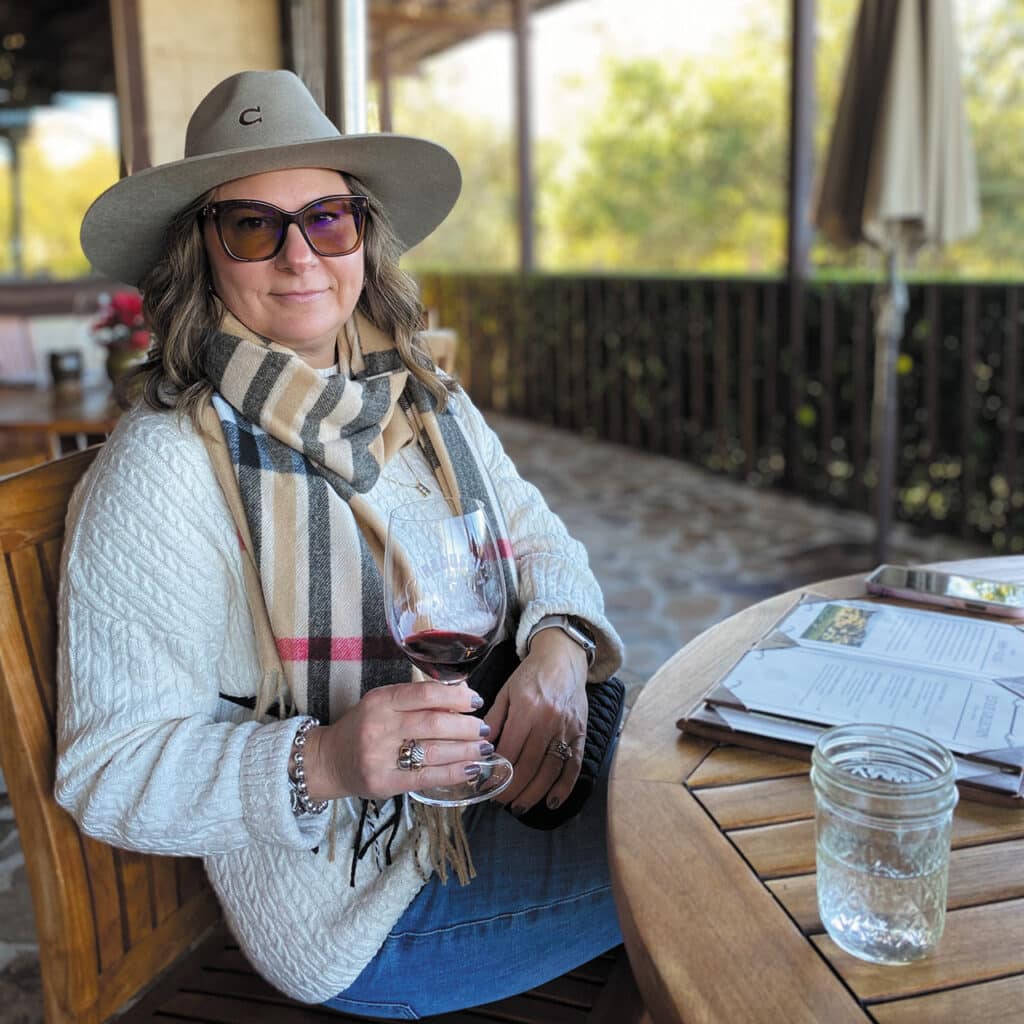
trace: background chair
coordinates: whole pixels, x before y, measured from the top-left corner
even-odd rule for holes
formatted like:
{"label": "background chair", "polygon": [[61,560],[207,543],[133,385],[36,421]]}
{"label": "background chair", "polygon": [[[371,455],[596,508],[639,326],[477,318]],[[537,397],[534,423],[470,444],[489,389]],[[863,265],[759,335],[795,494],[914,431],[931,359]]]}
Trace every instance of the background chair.
{"label": "background chair", "polygon": [[25,316],[0,315],[0,379],[6,382],[35,383],[38,376],[37,359],[33,343],[30,320]]}
{"label": "background chair", "polygon": [[[0,759],[22,843],[38,935],[46,1024],[95,1024],[116,1017],[125,1024],[172,1019],[212,1022],[308,1024],[361,1019],[293,1002],[270,987],[254,973],[221,923],[218,905],[198,859],[159,857],[123,851],[86,837],[53,797],[55,762],[57,598],[65,515],[73,488],[100,450],[92,448],[0,480]],[[627,1024],[642,1012],[628,963],[621,948],[526,994],[441,1019],[462,1024],[487,1021]]]}

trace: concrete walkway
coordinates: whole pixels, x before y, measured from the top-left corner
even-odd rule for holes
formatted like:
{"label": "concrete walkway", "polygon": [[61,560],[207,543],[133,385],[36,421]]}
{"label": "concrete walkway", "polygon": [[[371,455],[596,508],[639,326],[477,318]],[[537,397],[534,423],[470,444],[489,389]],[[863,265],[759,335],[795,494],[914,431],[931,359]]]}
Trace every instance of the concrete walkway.
{"label": "concrete walkway", "polygon": [[[664,660],[704,629],[764,597],[823,578],[871,568],[872,520],[860,514],[842,512],[771,492],[757,491],[666,458],[649,455],[497,415],[490,419],[523,476],[535,483],[575,536],[587,546],[593,568],[604,589],[609,616],[627,642],[627,659],[622,675],[630,683],[631,697]],[[37,951],[23,859],[8,800],[0,787],[0,1024],[42,1024]],[[919,539],[900,528],[894,532],[890,561],[921,562],[983,555],[986,551],[948,538]]]}

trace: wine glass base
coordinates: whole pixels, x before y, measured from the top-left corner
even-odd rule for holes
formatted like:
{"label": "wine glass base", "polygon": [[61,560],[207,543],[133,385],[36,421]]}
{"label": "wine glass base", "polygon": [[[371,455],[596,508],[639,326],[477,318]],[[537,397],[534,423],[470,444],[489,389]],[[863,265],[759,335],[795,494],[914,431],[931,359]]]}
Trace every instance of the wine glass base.
{"label": "wine glass base", "polygon": [[482,769],[477,777],[449,786],[442,786],[409,793],[411,797],[419,802],[430,805],[455,807],[468,805],[484,801],[492,798],[507,788],[513,777],[513,766],[503,757],[496,756],[474,762]]}

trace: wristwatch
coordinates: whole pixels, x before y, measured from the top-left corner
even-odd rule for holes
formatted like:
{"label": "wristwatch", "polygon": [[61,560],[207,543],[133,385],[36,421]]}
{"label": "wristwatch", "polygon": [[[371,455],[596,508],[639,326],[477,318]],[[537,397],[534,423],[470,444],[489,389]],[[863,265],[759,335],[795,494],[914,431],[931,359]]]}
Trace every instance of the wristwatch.
{"label": "wristwatch", "polygon": [[535,636],[544,629],[553,628],[558,628],[583,649],[586,655],[588,668],[593,664],[596,658],[597,646],[586,624],[576,617],[563,614],[552,614],[541,618],[531,629],[527,638],[526,645],[528,654]]}

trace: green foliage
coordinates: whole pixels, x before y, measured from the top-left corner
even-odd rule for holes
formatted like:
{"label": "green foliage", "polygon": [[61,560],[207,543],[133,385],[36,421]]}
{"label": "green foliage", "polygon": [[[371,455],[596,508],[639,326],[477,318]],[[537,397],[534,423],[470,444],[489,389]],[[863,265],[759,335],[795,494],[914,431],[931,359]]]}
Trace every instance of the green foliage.
{"label": "green foliage", "polygon": [[779,269],[784,248],[785,193],[783,188],[785,156],[781,126],[785,119],[782,49],[756,43],[753,32],[742,37],[743,59],[709,62],[688,59],[673,67],[650,59],[615,61],[608,66],[608,95],[583,133],[581,170],[557,188],[548,215],[545,263],[556,268],[691,270],[764,272]]}
{"label": "green foliage", "polygon": [[[535,176],[538,196],[538,260],[543,269],[635,273],[761,274],[781,272],[785,259],[789,60],[788,3],[778,1],[746,8],[743,21],[716,59],[614,58],[606,64],[603,95],[588,98],[578,140],[548,140],[540,150]],[[1024,0],[992,0],[984,5],[960,4],[965,97],[978,160],[983,222],[978,235],[938,252],[923,252],[910,275],[935,279],[989,278],[1020,279],[1024,274],[1024,166],[1019,157],[1024,133]],[[418,84],[414,94],[403,91],[402,102],[412,115],[398,123],[412,130],[421,122],[457,153],[466,175],[465,194],[449,226],[411,255],[413,266],[514,267],[516,232],[513,140],[487,124],[433,108],[427,90]],[[856,0],[817,0],[815,42],[815,143],[817,170],[823,166],[858,5]],[[878,277],[880,260],[866,245],[840,251],[819,241],[812,248],[812,264],[831,276]]]}
{"label": "green foliage", "polygon": [[450,109],[441,109],[431,100],[430,91],[420,80],[403,80],[397,90],[394,108],[394,131],[427,137],[447,147],[458,160],[463,176],[463,195],[442,229],[415,248],[402,262],[407,268],[413,270],[434,266],[469,269],[481,267],[510,268],[517,264],[518,250],[515,174],[515,156],[512,139],[507,133]]}
{"label": "green foliage", "polygon": [[106,147],[94,147],[86,157],[72,165],[57,166],[47,161],[43,149],[30,141],[23,149],[22,163],[24,207],[23,218],[23,263],[25,276],[46,275],[58,278],[71,278],[87,274],[90,268],[79,242],[79,229],[85,211],[98,194],[118,179],[117,156]]}
{"label": "green foliage", "polygon": [[[94,198],[117,179],[117,156],[109,147],[96,146],[82,159],[72,164],[55,164],[47,159],[46,150],[30,135],[20,148],[22,268],[24,277],[74,278],[88,274],[90,267],[79,245],[79,229],[83,215]],[[11,164],[6,162],[0,166],[0,195],[4,200],[0,205],[0,274],[10,276],[15,272],[11,233],[13,229],[11,202],[13,185]]]}
{"label": "green foliage", "polygon": [[964,92],[978,165],[982,210],[982,227],[976,236],[951,251],[951,256],[965,272],[1020,279],[1024,276],[1024,165],[1021,141],[1024,137],[1024,0],[1003,0],[990,11],[984,13],[967,4],[968,18],[962,48],[965,53]]}

